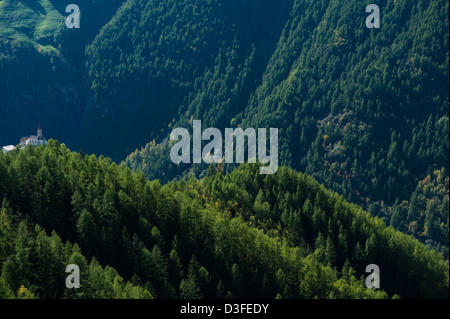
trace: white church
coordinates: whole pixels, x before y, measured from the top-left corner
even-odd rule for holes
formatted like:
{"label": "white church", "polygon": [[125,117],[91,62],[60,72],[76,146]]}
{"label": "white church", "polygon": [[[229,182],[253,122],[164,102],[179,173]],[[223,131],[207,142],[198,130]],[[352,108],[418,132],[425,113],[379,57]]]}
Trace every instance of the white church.
{"label": "white church", "polygon": [[32,135],[28,137],[24,137],[20,139],[20,145],[22,148],[29,145],[38,146],[47,144],[47,140],[44,138],[42,133],[43,133],[41,125],[39,124],[37,131],[37,135]]}
{"label": "white church", "polygon": [[[47,144],[47,140],[43,137],[43,133],[41,125],[39,124],[37,131],[37,135],[32,135],[28,137],[24,137],[20,139],[20,148],[23,148],[29,145],[36,146],[45,145]],[[13,145],[3,146],[2,148],[5,153],[16,149],[17,148]]]}

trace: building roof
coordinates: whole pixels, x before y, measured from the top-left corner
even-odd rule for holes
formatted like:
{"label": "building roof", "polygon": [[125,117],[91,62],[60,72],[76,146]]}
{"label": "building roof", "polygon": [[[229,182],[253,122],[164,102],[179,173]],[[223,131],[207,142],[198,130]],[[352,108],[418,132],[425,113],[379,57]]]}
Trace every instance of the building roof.
{"label": "building roof", "polygon": [[4,146],[2,149],[7,152],[12,151],[16,149],[16,147],[12,145],[7,145],[9,146]]}

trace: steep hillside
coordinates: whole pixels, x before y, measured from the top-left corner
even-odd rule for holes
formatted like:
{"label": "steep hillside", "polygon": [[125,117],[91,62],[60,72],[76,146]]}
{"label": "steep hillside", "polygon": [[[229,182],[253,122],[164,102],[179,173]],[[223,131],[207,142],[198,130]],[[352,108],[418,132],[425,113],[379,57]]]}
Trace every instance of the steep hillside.
{"label": "steep hillside", "polygon": [[272,0],[256,1],[200,1],[194,0],[174,1],[147,1],[139,0],[127,2],[87,49],[89,74],[93,98],[92,105],[88,105],[87,114],[76,140],[77,144],[88,152],[102,153],[120,160],[137,148],[154,139],[158,140],[166,137],[169,126],[182,119],[202,118],[210,125],[226,126],[234,115],[245,107],[252,92],[256,88],[277,41],[292,4],[292,0],[277,2]]}
{"label": "steep hillside", "polygon": [[[70,152],[66,147],[51,140],[46,147],[27,148],[0,155],[0,199],[2,203],[0,223],[0,262],[2,266],[0,281],[0,293],[8,293],[21,297],[21,285],[36,297],[92,297],[96,298],[118,296],[169,298],[379,298],[395,297],[412,298],[448,298],[449,265],[440,254],[427,248],[415,239],[385,226],[383,222],[321,186],[310,177],[283,167],[274,175],[262,176],[257,165],[244,165],[225,176],[213,164],[204,179],[172,182],[163,186],[157,181],[147,181],[141,173],[132,173],[126,166],[113,164],[107,159]],[[85,272],[82,277],[88,283],[73,294],[65,294],[61,286],[62,263],[76,259]],[[365,271],[367,264],[377,264],[381,271],[381,290],[366,289],[364,285]],[[80,253],[93,260],[89,266]],[[132,288],[124,283],[128,280],[139,287]],[[67,240],[78,245],[61,245]],[[58,264],[48,263],[56,259]]]}
{"label": "steep hillside", "polygon": [[[195,177],[202,178],[209,174],[207,165],[174,165],[169,158],[171,144],[166,141],[172,129],[178,127],[191,128],[193,120],[201,120],[204,127],[279,128],[279,155],[281,164],[310,175],[330,189],[391,225],[441,252],[448,259],[449,221],[448,208],[449,136],[449,0],[411,1],[383,0],[380,4],[382,23],[380,29],[366,29],[365,5],[362,1],[314,0],[78,0],[82,14],[81,29],[66,29],[63,22],[67,0],[2,0],[0,7],[0,145],[17,143],[19,138],[32,132],[40,122],[46,135],[66,142],[72,149],[112,157],[117,164],[122,161],[134,171],[142,171],[149,180],[159,179],[163,185],[175,178]],[[74,230],[59,227],[56,221],[36,219],[44,229],[57,229],[59,236],[72,238]],[[138,268],[130,270],[109,256],[100,256],[100,262],[114,266],[128,280]],[[260,197],[260,211],[269,211],[265,201],[274,209],[275,202],[261,199],[276,191],[268,188]],[[413,286],[410,294],[433,295],[434,291]],[[153,290],[158,295],[172,295],[171,288],[159,286]],[[94,208],[105,194],[91,193]],[[305,242],[311,249],[318,236],[317,232]],[[293,245],[302,245],[298,239],[299,233],[291,238]],[[153,245],[137,255],[145,259]],[[235,165],[225,165],[224,171],[231,174]],[[233,265],[215,277],[227,276]],[[348,255],[352,266],[362,266]],[[390,296],[398,292],[391,287],[386,290]],[[122,229],[116,230],[112,236],[121,237]],[[267,291],[288,295],[277,288]],[[98,252],[87,251],[86,255],[89,259]],[[183,261],[186,269],[190,260],[188,255]],[[178,289],[178,281],[171,281],[173,288]],[[240,289],[227,287],[232,293]],[[275,275],[266,273],[268,280]]]}
{"label": "steep hillside", "polygon": [[[438,170],[448,177],[449,153],[449,108],[448,1],[386,1],[382,6],[382,27],[378,30],[365,28],[365,5],[359,1],[296,1],[282,31],[276,48],[268,62],[260,84],[251,94],[248,102],[240,101],[241,111],[227,108],[225,103],[217,103],[216,95],[207,93],[217,87],[207,80],[199,95],[191,95],[186,113],[180,109],[179,116],[168,127],[191,127],[190,119],[199,119],[207,125],[217,127],[279,127],[281,163],[308,173],[332,189],[340,192],[346,199],[360,204],[389,223],[401,202],[407,208],[417,183]],[[128,157],[127,164],[134,169],[144,171],[149,178],[160,178],[164,181],[191,173],[200,177],[206,166],[176,166],[169,161],[170,144],[157,145],[161,139],[157,139]],[[448,257],[448,214],[439,214],[435,228],[439,229],[439,236],[417,236],[435,247],[442,247]],[[439,201],[443,202],[449,195],[441,193]],[[405,231],[418,235],[410,229]]]}
{"label": "steep hillside", "polygon": [[74,2],[67,0],[2,0],[0,4],[0,83],[0,144],[18,144],[20,137],[33,133],[40,122],[43,127],[45,135],[66,141],[73,133],[84,115],[85,104],[89,99],[89,87],[85,81],[85,48],[92,40],[104,24],[109,21],[123,0],[77,0],[81,10],[81,29],[67,29],[64,22],[68,13],[65,13],[66,5]]}
{"label": "steep hillside", "polygon": [[34,1],[30,0],[0,0],[0,37],[2,37],[19,40],[32,41],[44,45],[48,44],[53,37],[54,33],[64,21],[63,13],[60,6],[55,3],[61,3],[65,1],[37,0]]}

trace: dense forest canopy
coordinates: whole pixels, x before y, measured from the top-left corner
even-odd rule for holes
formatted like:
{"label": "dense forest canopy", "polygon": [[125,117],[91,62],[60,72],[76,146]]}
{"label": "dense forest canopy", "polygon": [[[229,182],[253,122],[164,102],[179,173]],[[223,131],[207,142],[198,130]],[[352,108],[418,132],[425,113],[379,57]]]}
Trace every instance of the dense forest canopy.
{"label": "dense forest canopy", "polygon": [[[0,264],[0,297],[40,298],[153,298],[248,297],[281,298],[337,298],[448,297],[449,215],[449,0],[380,0],[381,29],[366,28],[366,3],[354,0],[76,0],[81,10],[81,29],[67,29],[64,22],[68,0],[0,0],[0,146],[17,143],[42,123],[45,136],[65,142],[61,145],[52,140],[47,147],[29,148],[0,155]],[[280,169],[274,176],[259,176],[257,165],[175,165],[170,159],[171,142],[167,138],[174,127],[191,128],[194,120],[201,120],[206,128],[278,128]],[[73,260],[81,265],[85,289],[75,294],[63,286],[64,266]],[[377,263],[383,271],[382,291],[367,291],[361,278],[370,263]]]}
{"label": "dense forest canopy", "polygon": [[[363,16],[364,4],[356,1],[296,1],[261,78],[257,78],[257,88],[240,97],[228,94],[247,86],[241,82],[241,77],[248,78],[246,71],[235,67],[215,70],[224,78],[205,77],[195,94],[179,108],[179,120],[175,117],[168,127],[190,127],[192,120],[199,119],[213,127],[280,127],[280,163],[310,174],[329,188],[339,192],[349,201],[356,202],[394,226],[418,238],[448,255],[448,214],[444,204],[448,199],[449,127],[448,1],[427,2],[423,1],[387,1],[381,8],[383,13],[381,30],[365,29]],[[128,157],[126,163],[134,169],[144,171],[148,178],[159,178],[164,181],[190,173],[200,177],[206,166],[175,166],[169,159],[169,144],[160,144],[159,131],[156,139]],[[445,189],[436,198],[437,206],[415,208],[413,199],[421,182],[439,170],[442,176],[439,188]],[[255,52],[264,51],[264,44],[254,41]],[[111,42],[111,33],[98,35],[97,40],[105,37]],[[409,206],[421,211],[408,215]],[[245,109],[235,111],[235,105]]]}
{"label": "dense forest canopy", "polygon": [[[46,147],[30,147],[0,155],[0,198],[2,202],[0,225],[1,296],[25,297],[24,288],[29,297],[55,298],[114,297],[200,298],[204,297],[225,298],[386,298],[390,297],[417,298],[448,298],[449,266],[441,254],[429,249],[412,237],[395,230],[335,193],[328,191],[312,178],[282,166],[275,175],[260,176],[257,164],[245,164],[225,176],[220,168],[211,165],[204,180],[174,181],[162,186],[159,181],[147,181],[141,172],[134,173],[124,165],[118,165],[105,158],[70,152],[64,145],[51,140]],[[72,261],[79,263],[85,285],[75,293],[63,287],[64,264]],[[371,290],[364,287],[365,267],[375,262],[382,271],[382,290]]]}

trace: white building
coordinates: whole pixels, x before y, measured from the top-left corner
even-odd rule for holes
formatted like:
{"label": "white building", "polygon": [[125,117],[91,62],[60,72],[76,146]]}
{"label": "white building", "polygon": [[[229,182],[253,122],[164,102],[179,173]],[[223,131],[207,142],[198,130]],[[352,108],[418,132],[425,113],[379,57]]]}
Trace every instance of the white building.
{"label": "white building", "polygon": [[12,145],[10,145],[2,147],[2,149],[4,153],[15,150],[16,148],[16,147]]}
{"label": "white building", "polygon": [[[20,148],[23,148],[29,145],[38,146],[47,144],[47,140],[43,137],[42,129],[40,125],[40,123],[37,131],[37,135],[33,135],[28,137],[24,137],[20,139]],[[2,149],[4,153],[12,151],[16,149],[17,148],[13,145],[9,145],[7,146],[3,146]]]}
{"label": "white building", "polygon": [[29,145],[37,146],[41,145],[45,145],[47,144],[47,140],[43,137],[41,125],[39,124],[37,132],[37,135],[33,136],[33,135],[28,137],[24,137],[21,139],[20,140],[20,145],[22,148]]}

